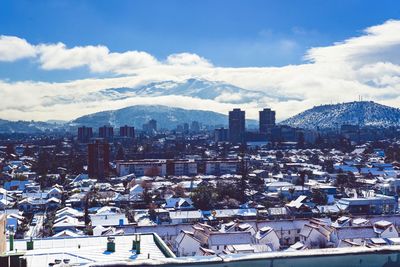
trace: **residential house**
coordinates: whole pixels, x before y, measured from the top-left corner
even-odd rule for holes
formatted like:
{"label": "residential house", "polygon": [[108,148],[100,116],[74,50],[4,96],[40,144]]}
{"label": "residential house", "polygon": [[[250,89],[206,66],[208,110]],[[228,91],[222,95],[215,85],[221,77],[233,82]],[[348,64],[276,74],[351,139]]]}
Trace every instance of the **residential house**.
{"label": "residential house", "polygon": [[280,241],[278,236],[274,229],[270,227],[266,226],[267,227],[263,227],[258,231],[257,232],[255,236],[256,242],[257,244],[261,244],[266,245],[270,247],[272,251],[278,251],[280,248]]}

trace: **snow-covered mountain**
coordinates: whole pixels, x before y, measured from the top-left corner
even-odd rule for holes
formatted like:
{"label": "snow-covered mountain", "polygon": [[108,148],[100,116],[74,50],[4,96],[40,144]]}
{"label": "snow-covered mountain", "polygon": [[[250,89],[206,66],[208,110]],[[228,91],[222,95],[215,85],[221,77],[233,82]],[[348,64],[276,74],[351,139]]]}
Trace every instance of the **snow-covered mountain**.
{"label": "snow-covered mountain", "polygon": [[168,81],[150,82],[143,85],[131,87],[111,88],[106,88],[95,92],[91,91],[87,93],[80,93],[79,95],[72,93],[61,96],[49,96],[45,97],[45,102],[49,104],[57,103],[61,104],[80,103],[85,102],[90,103],[94,101],[120,100],[138,97],[182,96],[210,100],[222,103],[240,104],[261,101],[267,102],[272,99],[282,101],[297,99],[275,94],[271,94],[268,90],[262,91],[258,91],[241,88],[228,83],[217,81],[210,81],[203,79],[195,79],[193,78],[181,81]]}
{"label": "snow-covered mountain", "polygon": [[48,122],[32,121],[14,121],[4,120],[0,119],[0,133],[30,133],[28,134],[36,133],[40,133],[45,131],[48,130],[54,131],[55,130],[61,130],[64,128],[64,124]]}
{"label": "snow-covered mountain", "polygon": [[262,92],[249,90],[234,86],[226,83],[199,79],[189,79],[181,82],[171,81],[153,82],[142,86],[130,88],[112,88],[103,90],[98,93],[102,94],[105,97],[109,97],[116,99],[126,98],[136,96],[149,97],[166,96],[170,95],[185,96],[196,98],[214,100],[223,103],[233,103],[237,104],[250,102],[263,97],[269,97],[266,93]]}
{"label": "snow-covered mountain", "polygon": [[[118,127],[125,124],[134,126],[141,130],[143,124],[147,122],[151,119],[157,120],[158,127],[166,129],[174,129],[178,124],[189,123],[189,124],[193,121],[197,121],[205,125],[228,125],[228,119],[227,115],[222,114],[210,111],[196,110],[189,110],[158,105],[137,105],[116,110],[99,112],[83,116],[72,121],[72,125],[76,126],[81,125],[96,127],[107,125]],[[257,126],[257,121],[253,120],[247,120],[248,127],[253,128]]]}
{"label": "snow-covered mountain", "polygon": [[400,109],[383,105],[370,101],[360,101],[358,102],[352,102],[337,104],[316,106],[310,109],[296,115],[286,120],[281,122],[281,124],[297,127],[310,129],[314,129],[318,127],[323,128],[334,128],[346,124],[365,126],[377,126],[381,127],[400,126]]}

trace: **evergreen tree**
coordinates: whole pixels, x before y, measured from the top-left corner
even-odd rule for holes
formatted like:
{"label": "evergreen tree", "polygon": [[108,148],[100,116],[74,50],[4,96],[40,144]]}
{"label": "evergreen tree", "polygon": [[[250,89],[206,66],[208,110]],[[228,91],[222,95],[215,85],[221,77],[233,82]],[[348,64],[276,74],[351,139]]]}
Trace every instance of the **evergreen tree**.
{"label": "evergreen tree", "polygon": [[194,205],[197,209],[204,210],[209,210],[213,208],[214,206],[214,200],[213,196],[214,190],[211,186],[206,186],[202,185],[195,189],[192,195],[192,200]]}

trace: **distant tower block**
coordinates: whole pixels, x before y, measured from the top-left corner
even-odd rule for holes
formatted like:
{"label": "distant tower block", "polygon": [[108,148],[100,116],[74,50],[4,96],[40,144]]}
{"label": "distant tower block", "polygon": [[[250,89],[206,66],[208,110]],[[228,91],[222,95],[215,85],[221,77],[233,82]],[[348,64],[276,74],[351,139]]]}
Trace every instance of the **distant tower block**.
{"label": "distant tower block", "polygon": [[242,145],[245,141],[245,112],[240,109],[233,109],[233,110],[229,112],[229,139],[231,143],[237,143],[235,144],[242,143]]}
{"label": "distant tower block", "polygon": [[125,125],[126,126],[121,126],[120,129],[120,136],[123,137],[134,138],[135,136],[135,129],[136,128],[132,127]]}
{"label": "distant tower block", "polygon": [[259,132],[262,133],[266,133],[272,129],[276,125],[275,118],[275,111],[274,111],[269,108],[265,108],[261,111],[259,111]]}

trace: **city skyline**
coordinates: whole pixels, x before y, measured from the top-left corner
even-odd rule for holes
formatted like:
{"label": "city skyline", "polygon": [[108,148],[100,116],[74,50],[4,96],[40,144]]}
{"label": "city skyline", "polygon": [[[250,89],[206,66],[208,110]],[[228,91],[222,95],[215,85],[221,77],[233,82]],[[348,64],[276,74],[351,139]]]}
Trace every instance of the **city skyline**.
{"label": "city skyline", "polygon": [[[285,2],[269,4],[257,2],[250,6],[237,2],[231,5],[206,2],[201,8],[196,4],[183,4],[179,1],[162,4],[158,1],[155,10],[142,2],[129,3],[123,2],[111,7],[105,2],[94,3],[88,2],[72,5],[65,0],[55,3],[45,2],[33,7],[29,2],[3,2],[0,35],[0,97],[5,101],[0,111],[0,118],[14,120],[70,120],[83,115],[105,110],[111,110],[139,104],[156,104],[184,108],[210,110],[226,114],[235,107],[246,109],[249,118],[257,118],[259,109],[267,107],[277,110],[277,120],[280,121],[316,105],[353,101],[361,97],[398,108],[400,100],[398,82],[400,71],[397,49],[400,45],[400,39],[396,34],[400,28],[395,1],[389,1],[378,5],[371,2],[349,1],[344,9],[342,3],[318,4],[312,2],[302,5]],[[147,86],[154,82],[172,81],[178,85],[189,78],[222,83],[257,92],[262,92],[264,96],[249,98],[244,91],[232,95],[222,93],[216,97],[205,99],[191,95],[135,96],[119,99],[103,95],[101,91],[113,88]],[[152,9],[157,18],[151,22],[151,16],[126,16],[130,10],[133,14],[145,14]],[[342,21],[333,21],[333,14],[342,9]],[[189,20],[198,7],[206,16],[195,15],[198,20]],[[44,26],[51,21],[60,31],[50,31]],[[382,10],[367,16],[363,16],[361,11],[367,12],[372,10]],[[272,13],[286,10],[279,19]],[[121,11],[120,20],[111,19]],[[173,21],[166,20],[171,14],[175,16]],[[73,13],[77,15],[75,19],[69,16]],[[361,14],[353,16],[357,10]]]}
{"label": "city skyline", "polygon": [[190,1],[184,0],[0,0],[0,219],[0,267],[97,266],[249,266],[297,266],[318,267],[322,264],[338,267],[400,266],[400,5],[398,0],[273,1],[215,0]]}

